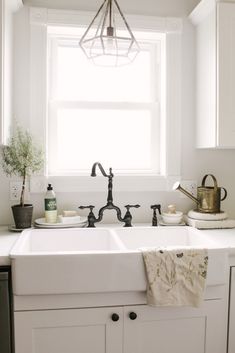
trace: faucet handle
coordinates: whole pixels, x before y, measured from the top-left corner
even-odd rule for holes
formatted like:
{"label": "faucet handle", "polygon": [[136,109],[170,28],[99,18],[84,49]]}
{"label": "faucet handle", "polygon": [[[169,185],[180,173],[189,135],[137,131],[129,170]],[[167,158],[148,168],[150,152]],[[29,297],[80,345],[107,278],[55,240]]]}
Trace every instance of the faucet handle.
{"label": "faucet handle", "polygon": [[127,210],[125,215],[123,219],[125,223],[124,226],[125,227],[132,227],[131,220],[132,222],[132,216],[130,212],[130,208],[138,208],[141,206],[138,204],[134,205],[125,205],[125,207]]}
{"label": "faucet handle", "polygon": [[157,226],[158,224],[156,212],[157,209],[159,213],[161,216],[161,205],[159,204],[153,204],[155,205],[151,205],[151,209],[153,209],[152,225],[153,226]]}
{"label": "faucet handle", "polygon": [[138,204],[134,205],[127,205],[123,206],[127,209],[128,212],[130,208],[138,208],[141,206]]}
{"label": "faucet handle", "polygon": [[91,227],[94,228],[95,226],[95,222],[97,221],[93,212],[93,210],[95,206],[91,205],[87,206],[80,206],[77,208],[82,209],[90,209],[90,211],[88,215],[88,223],[87,227]]}
{"label": "faucet handle", "polygon": [[91,213],[92,211],[92,210],[96,207],[92,205],[88,205],[90,206],[80,206],[77,208],[82,209],[90,209]]}

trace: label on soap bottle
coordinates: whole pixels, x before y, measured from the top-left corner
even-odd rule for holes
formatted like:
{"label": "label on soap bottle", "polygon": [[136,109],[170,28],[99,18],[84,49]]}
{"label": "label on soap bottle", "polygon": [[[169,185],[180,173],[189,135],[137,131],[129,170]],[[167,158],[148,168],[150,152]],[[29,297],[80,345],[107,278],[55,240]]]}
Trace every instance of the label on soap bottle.
{"label": "label on soap bottle", "polygon": [[48,199],[45,198],[45,211],[53,211],[57,210],[56,198],[52,198]]}
{"label": "label on soap bottle", "polygon": [[57,209],[56,198],[52,198],[46,199],[45,197],[45,219],[47,223],[56,223],[57,221]]}

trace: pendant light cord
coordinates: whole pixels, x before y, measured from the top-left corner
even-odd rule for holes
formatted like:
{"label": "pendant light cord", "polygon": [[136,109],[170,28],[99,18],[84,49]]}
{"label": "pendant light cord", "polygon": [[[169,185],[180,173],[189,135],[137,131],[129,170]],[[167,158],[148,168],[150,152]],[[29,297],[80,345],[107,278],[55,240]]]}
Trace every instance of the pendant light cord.
{"label": "pendant light cord", "polygon": [[110,7],[109,16],[109,26],[112,27],[112,0],[110,0],[109,3],[109,9]]}

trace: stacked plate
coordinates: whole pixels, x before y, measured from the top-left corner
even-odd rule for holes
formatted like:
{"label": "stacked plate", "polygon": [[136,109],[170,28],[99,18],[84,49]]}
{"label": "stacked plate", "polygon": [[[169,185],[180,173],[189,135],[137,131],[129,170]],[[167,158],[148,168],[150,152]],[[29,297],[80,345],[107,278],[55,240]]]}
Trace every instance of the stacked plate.
{"label": "stacked plate", "polygon": [[188,217],[192,219],[207,221],[215,221],[224,220],[228,218],[226,212],[222,211],[218,213],[207,213],[199,212],[196,210],[190,210],[188,213]]}
{"label": "stacked plate", "polygon": [[190,210],[185,218],[186,220],[187,225],[200,229],[218,229],[235,228],[235,220],[231,219],[228,219],[226,212],[222,211],[218,213],[205,213],[199,212],[195,210]]}
{"label": "stacked plate", "polygon": [[45,218],[40,218],[35,220],[34,222],[34,226],[37,228],[48,228],[46,229],[55,228],[78,228],[85,227],[87,224],[87,217],[80,217],[80,218],[78,221],[76,218],[76,222],[72,221],[69,223],[64,223],[60,222],[56,223],[50,223],[46,222]]}

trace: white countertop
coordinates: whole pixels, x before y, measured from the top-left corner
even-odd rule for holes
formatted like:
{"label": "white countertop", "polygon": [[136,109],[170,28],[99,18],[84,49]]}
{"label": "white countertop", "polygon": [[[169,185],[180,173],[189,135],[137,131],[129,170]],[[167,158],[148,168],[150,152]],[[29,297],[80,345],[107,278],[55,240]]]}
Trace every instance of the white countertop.
{"label": "white countertop", "polygon": [[11,249],[15,243],[18,238],[20,234],[21,233],[17,233],[11,232],[9,231],[7,226],[0,226],[0,266],[9,265],[10,265],[10,261],[9,254]]}
{"label": "white countertop", "polygon": [[216,229],[206,230],[202,230],[202,232],[209,235],[217,242],[222,246],[233,248],[233,249],[235,253],[235,228],[231,229]]}
{"label": "white countertop", "polygon": [[[6,265],[10,265],[10,261],[9,254],[11,249],[20,235],[20,233],[10,232],[7,226],[0,226],[0,266]],[[223,229],[203,230],[200,231],[211,236],[213,240],[217,242],[222,247],[229,248],[229,252],[231,257],[235,256],[235,228],[231,229]],[[104,225],[108,227],[115,225]],[[235,257],[234,259],[234,266],[235,264]],[[141,226],[145,226],[142,223]],[[232,264],[233,266],[233,261]]]}

